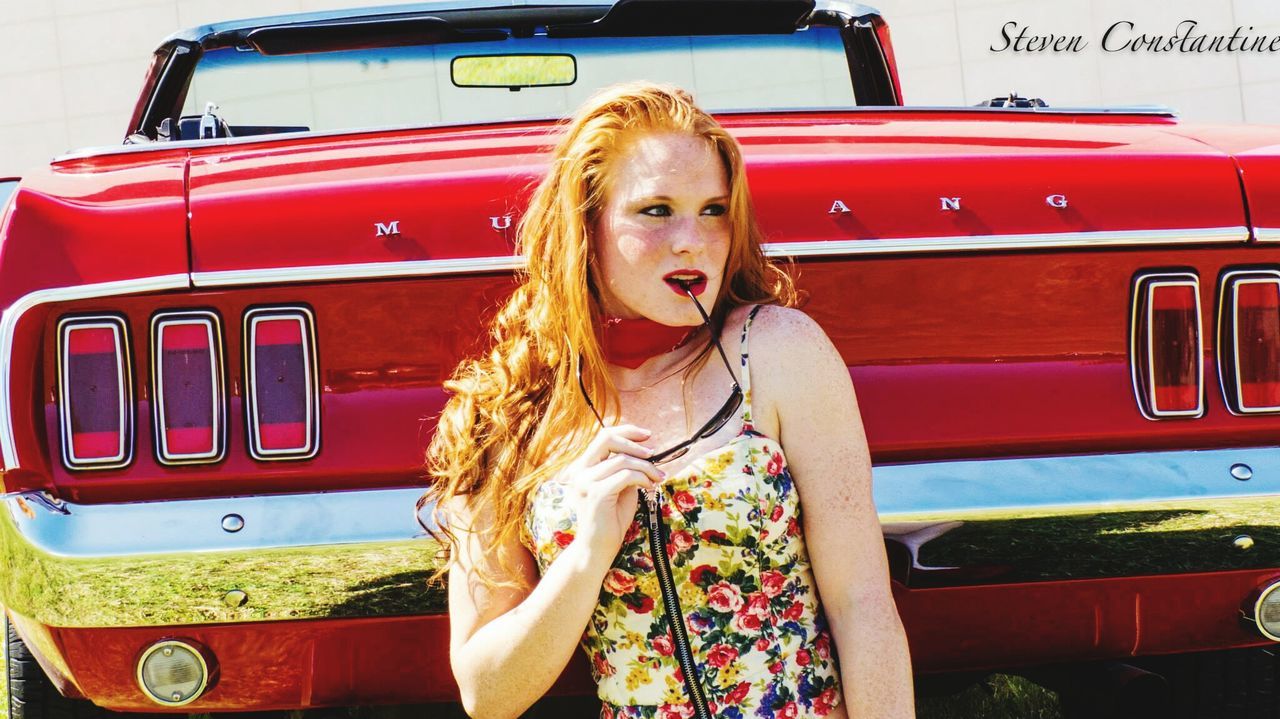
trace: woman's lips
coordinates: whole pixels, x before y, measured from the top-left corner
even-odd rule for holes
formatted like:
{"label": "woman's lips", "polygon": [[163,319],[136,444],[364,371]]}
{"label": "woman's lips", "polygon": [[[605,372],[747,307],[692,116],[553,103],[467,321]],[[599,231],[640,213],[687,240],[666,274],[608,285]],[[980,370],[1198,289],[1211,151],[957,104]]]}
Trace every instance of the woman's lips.
{"label": "woman's lips", "polygon": [[672,290],[672,291],[681,296],[686,296],[685,286],[695,297],[699,296],[705,291],[707,282],[706,277],[700,277],[693,280],[677,280],[670,278],[666,278],[665,281]]}

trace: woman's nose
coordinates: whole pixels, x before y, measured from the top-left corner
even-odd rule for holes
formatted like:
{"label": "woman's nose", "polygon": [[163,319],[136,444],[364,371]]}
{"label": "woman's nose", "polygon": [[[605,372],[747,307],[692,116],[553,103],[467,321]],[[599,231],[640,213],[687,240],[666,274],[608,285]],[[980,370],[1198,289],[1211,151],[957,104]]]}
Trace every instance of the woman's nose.
{"label": "woman's nose", "polygon": [[689,253],[695,250],[704,241],[701,235],[702,231],[695,217],[681,217],[670,228],[670,243],[672,252],[678,254]]}

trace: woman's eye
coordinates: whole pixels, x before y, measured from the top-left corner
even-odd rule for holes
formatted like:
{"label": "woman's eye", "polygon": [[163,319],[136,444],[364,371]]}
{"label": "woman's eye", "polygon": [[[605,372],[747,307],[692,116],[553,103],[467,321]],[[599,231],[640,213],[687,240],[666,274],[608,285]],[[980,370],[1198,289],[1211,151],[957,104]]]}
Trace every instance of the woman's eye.
{"label": "woman's eye", "polygon": [[727,213],[727,209],[724,205],[718,204],[713,204],[708,206],[703,210],[703,214],[715,216],[720,216]]}
{"label": "woman's eye", "polygon": [[658,217],[663,217],[670,216],[671,212],[669,207],[665,205],[653,205],[640,210],[642,214]]}

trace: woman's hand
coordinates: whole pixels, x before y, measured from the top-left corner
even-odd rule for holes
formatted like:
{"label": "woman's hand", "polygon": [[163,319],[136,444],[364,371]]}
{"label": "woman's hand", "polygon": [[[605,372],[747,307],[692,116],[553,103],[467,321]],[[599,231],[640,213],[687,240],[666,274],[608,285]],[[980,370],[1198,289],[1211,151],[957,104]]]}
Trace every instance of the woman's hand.
{"label": "woman's hand", "polygon": [[653,490],[666,475],[646,459],[654,451],[638,443],[651,435],[649,430],[632,425],[618,425],[600,429],[581,455],[563,469],[558,481],[566,483],[578,524],[575,542],[584,542],[591,556],[611,562],[619,550],[636,512],[638,497],[636,489]]}

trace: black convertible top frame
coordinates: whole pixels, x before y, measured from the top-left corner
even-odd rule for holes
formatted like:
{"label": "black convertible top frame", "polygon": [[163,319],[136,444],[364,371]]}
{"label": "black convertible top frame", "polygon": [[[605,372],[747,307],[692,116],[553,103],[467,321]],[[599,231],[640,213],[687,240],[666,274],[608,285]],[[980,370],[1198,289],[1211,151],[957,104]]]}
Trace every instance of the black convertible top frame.
{"label": "black convertible top frame", "polygon": [[569,0],[535,0],[535,5],[513,0],[510,6],[495,7],[492,0],[455,0],[449,1],[278,16],[203,26],[173,34],[156,53],[168,57],[162,68],[150,79],[130,121],[126,143],[157,140],[157,129],[165,118],[176,123],[197,63],[205,51],[233,46],[271,56],[378,47],[499,40],[543,32],[550,37],[620,37],[729,34],[786,34],[813,23],[840,26],[859,104],[898,104],[889,69],[871,21],[881,21],[874,10],[841,0],[795,0],[620,0],[611,4],[583,4]]}

